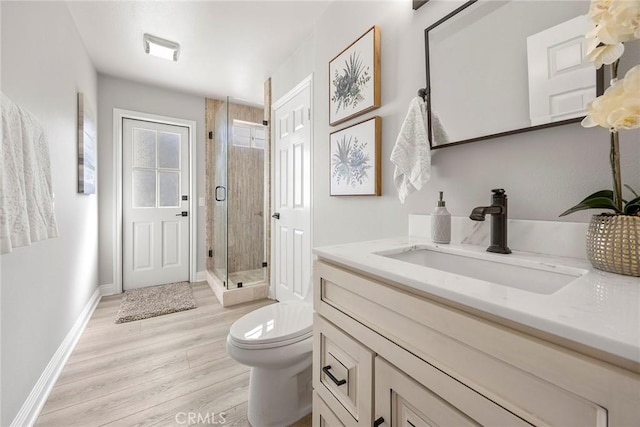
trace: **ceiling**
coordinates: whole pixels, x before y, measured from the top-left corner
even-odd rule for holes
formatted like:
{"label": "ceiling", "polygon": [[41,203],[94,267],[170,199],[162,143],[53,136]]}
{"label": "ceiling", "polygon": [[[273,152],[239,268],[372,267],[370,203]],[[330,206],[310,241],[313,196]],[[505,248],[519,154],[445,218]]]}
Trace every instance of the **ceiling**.
{"label": "ceiling", "polygon": [[[230,96],[255,104],[263,104],[263,83],[312,31],[314,23],[320,17],[331,1],[247,1],[241,0],[219,1],[139,1],[68,1],[68,7],[91,58],[98,72],[122,78],[218,99]],[[144,32],[179,43],[181,47],[180,57],[177,63],[150,56],[144,53],[142,40]]]}

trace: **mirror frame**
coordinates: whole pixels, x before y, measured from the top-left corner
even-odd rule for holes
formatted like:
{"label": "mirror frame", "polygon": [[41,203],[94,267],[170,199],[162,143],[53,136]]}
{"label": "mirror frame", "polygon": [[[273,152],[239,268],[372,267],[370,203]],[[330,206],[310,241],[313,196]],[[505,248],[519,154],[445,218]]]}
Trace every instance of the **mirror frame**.
{"label": "mirror frame", "polygon": [[[511,135],[579,122],[583,120],[584,116],[532,126],[525,127],[471,138],[437,145],[433,146],[431,99],[431,90],[429,44],[429,32],[474,4],[479,0],[470,0],[454,10],[428,27],[424,30],[425,42],[426,82],[425,94],[426,98],[428,119],[428,134],[430,149],[436,149],[443,148]],[[604,67],[596,70],[596,96],[602,95],[604,91]]]}

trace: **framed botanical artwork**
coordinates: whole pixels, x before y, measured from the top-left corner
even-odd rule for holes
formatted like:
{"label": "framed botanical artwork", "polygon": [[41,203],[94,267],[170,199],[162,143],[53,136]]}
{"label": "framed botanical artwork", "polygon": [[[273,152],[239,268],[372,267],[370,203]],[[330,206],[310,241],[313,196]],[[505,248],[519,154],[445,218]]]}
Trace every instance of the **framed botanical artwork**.
{"label": "framed botanical artwork", "polygon": [[83,93],[78,93],[78,193],[87,194],[94,194],[96,189],[96,184],[97,172],[96,168],[97,164],[96,157],[97,152],[96,141],[96,123],[95,116],[88,106]]}
{"label": "framed botanical artwork", "polygon": [[329,121],[331,126],[336,125],[380,106],[380,34],[378,26],[374,26],[329,62]]}
{"label": "framed botanical artwork", "polygon": [[369,195],[381,196],[381,117],[377,116],[367,120],[348,127],[330,134],[330,196],[338,196]]}

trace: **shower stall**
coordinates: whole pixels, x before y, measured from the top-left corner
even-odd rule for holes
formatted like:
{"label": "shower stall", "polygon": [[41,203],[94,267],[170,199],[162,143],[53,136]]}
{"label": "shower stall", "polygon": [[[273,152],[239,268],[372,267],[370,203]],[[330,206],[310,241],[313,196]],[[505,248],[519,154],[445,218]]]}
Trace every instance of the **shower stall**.
{"label": "shower stall", "polygon": [[207,144],[206,151],[207,210],[206,241],[208,249],[207,268],[209,277],[226,290],[241,288],[268,283],[268,214],[268,139],[267,127],[263,125],[264,109],[228,97],[224,100],[206,99]]}

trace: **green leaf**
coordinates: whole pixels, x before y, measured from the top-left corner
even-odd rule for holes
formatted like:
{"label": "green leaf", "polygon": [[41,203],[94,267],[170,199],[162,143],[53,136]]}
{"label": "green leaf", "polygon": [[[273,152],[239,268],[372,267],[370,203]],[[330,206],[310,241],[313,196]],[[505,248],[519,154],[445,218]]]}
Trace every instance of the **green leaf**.
{"label": "green leaf", "polygon": [[639,213],[640,211],[640,197],[636,197],[636,198],[632,200],[627,203],[624,209],[624,214],[629,215],[635,215]]}
{"label": "green leaf", "polygon": [[609,199],[613,202],[614,195],[612,190],[602,190],[594,193],[588,196],[579,203],[581,204],[591,199],[596,198],[600,198],[600,197]]}
{"label": "green leaf", "polygon": [[[591,209],[611,209],[617,213],[621,213],[615,205],[612,198],[612,190],[605,190],[593,194],[585,199],[581,202],[575,206],[560,214],[560,217],[582,210]],[[604,194],[611,195],[611,197],[603,196],[601,195]]]}
{"label": "green leaf", "polygon": [[628,184],[624,184],[624,187],[631,191],[636,198],[640,197],[636,191],[630,186]]}

